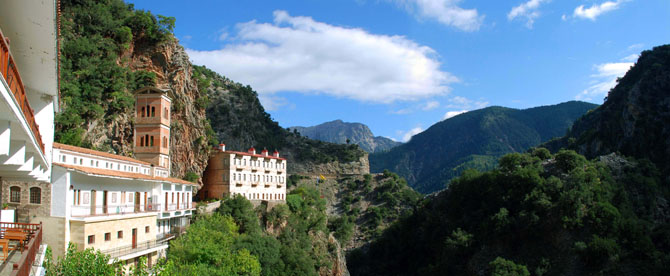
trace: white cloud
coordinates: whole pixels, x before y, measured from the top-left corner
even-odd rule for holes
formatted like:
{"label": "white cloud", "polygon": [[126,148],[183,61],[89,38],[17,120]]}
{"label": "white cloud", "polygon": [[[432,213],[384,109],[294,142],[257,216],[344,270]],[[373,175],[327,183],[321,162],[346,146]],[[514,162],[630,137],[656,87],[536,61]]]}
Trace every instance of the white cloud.
{"label": "white cloud", "polygon": [[423,106],[422,110],[427,111],[434,109],[440,106],[440,103],[436,101],[429,101]]}
{"label": "white cloud", "polygon": [[633,62],[637,61],[639,57],[639,54],[632,54],[630,55],[623,58],[622,57],[622,61]]}
{"label": "white cloud", "polygon": [[484,15],[479,15],[477,9],[465,9],[458,6],[458,4],[462,0],[394,0],[398,3],[402,5],[410,12],[415,13],[418,17],[431,19],[439,22],[444,25],[454,27],[464,31],[477,31],[483,23]]}
{"label": "white cloud", "polygon": [[616,79],[625,75],[625,74],[633,64],[629,62],[622,62],[618,63],[608,63],[596,65],[593,67],[598,73],[591,75],[592,80],[589,87],[575,97],[576,100],[592,101],[596,101],[604,98],[611,89],[617,84]]}
{"label": "white cloud", "polygon": [[468,112],[468,110],[462,110],[458,111],[450,111],[446,112],[443,118],[443,120],[445,120],[453,117],[463,113]]}
{"label": "white cloud", "polygon": [[634,51],[642,49],[644,46],[644,44],[640,43],[636,43],[638,44],[629,45],[627,49],[630,51]]}
{"label": "white cloud", "polygon": [[447,72],[442,71],[434,50],[401,36],[375,35],[361,29],[336,26],[316,21],[309,17],[294,17],[283,11],[274,11],[274,23],[259,23],[253,21],[236,25],[238,32],[235,38],[221,50],[203,51],[188,49],[188,53],[194,63],[205,65],[217,72],[239,82],[251,85],[261,94],[269,94],[286,91],[295,91],[307,94],[325,94],[367,102],[390,103],[396,101],[413,100],[446,94],[451,90],[447,85],[459,80]]}
{"label": "white cloud", "polygon": [[412,137],[413,136],[417,134],[422,132],[424,130],[420,127],[416,127],[406,132],[403,136],[403,142],[408,142]]}
{"label": "white cloud", "polygon": [[221,41],[225,41],[228,37],[229,36],[228,32],[222,31],[219,35],[218,39]]}
{"label": "white cloud", "polygon": [[530,0],[517,6],[511,9],[507,16],[508,20],[511,21],[517,18],[526,18],[526,27],[530,29],[532,28],[536,18],[540,16],[539,8],[541,4],[546,3],[551,1],[549,0]]}
{"label": "white cloud", "polygon": [[287,99],[282,97],[267,95],[259,95],[259,100],[266,111],[274,111],[279,110],[282,106],[287,106],[291,109],[295,108],[294,104],[289,103]]}
{"label": "white cloud", "polygon": [[455,96],[449,99],[449,104],[445,107],[450,108],[454,108],[466,110],[479,109],[486,107],[489,103],[489,102],[481,100],[471,100],[464,97],[459,96]]}
{"label": "white cloud", "polygon": [[593,4],[590,8],[585,8],[584,5],[581,5],[576,8],[573,13],[573,16],[577,18],[588,19],[595,21],[597,17],[604,13],[618,9],[622,3],[628,0],[617,0],[615,1],[607,1],[600,4]]}

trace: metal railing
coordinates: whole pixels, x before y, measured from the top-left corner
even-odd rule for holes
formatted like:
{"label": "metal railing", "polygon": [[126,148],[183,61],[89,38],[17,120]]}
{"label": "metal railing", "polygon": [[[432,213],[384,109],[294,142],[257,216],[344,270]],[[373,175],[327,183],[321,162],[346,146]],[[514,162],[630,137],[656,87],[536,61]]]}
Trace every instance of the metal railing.
{"label": "metal railing", "polygon": [[2,223],[17,229],[22,229],[29,233],[28,240],[29,240],[27,244],[25,244],[21,257],[18,262],[13,264],[12,270],[9,276],[29,276],[31,268],[35,259],[37,252],[41,244],[42,238],[42,223],[38,224],[9,223]]}
{"label": "metal railing", "polygon": [[161,239],[157,239],[144,242],[137,243],[135,246],[131,245],[123,246],[111,249],[100,251],[103,253],[109,255],[111,259],[119,258],[119,257],[150,249],[166,245],[170,238],[171,237],[167,236]]}
{"label": "metal railing", "polygon": [[35,120],[34,112],[30,105],[25,93],[25,88],[14,59],[10,51],[9,46],[4,35],[0,29],[0,74],[3,76],[16,100],[25,118],[33,133],[38,145],[43,153],[45,152],[44,146],[38,126]]}
{"label": "metal railing", "polygon": [[94,206],[78,205],[71,206],[71,216],[74,217],[105,216],[114,215],[132,214],[136,213],[157,212],[161,211],[161,204],[143,204],[139,205],[133,204],[127,204],[125,205],[98,205]]}

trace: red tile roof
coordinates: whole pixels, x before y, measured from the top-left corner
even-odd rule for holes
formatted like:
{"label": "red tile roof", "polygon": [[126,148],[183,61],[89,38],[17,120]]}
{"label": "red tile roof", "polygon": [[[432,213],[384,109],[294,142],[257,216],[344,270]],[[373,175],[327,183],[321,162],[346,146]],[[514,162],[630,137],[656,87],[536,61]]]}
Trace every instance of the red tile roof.
{"label": "red tile roof", "polygon": [[151,165],[151,163],[135,159],[130,157],[113,154],[89,149],[80,147],[62,144],[54,142],[53,147],[60,149],[73,151],[81,153],[93,155],[101,157],[111,158],[124,161],[133,162],[145,165]]}
{"label": "red tile roof", "polygon": [[286,160],[285,158],[277,157],[270,155],[267,156],[259,154],[253,154],[245,152],[231,151],[224,151],[223,153],[235,154],[240,155],[256,157],[259,157],[273,159],[282,160]]}
{"label": "red tile roof", "polygon": [[106,176],[122,177],[127,178],[147,180],[160,181],[169,182],[178,184],[191,185],[196,185],[196,184],[185,180],[174,178],[155,177],[153,176],[137,173],[118,171],[105,169],[93,168],[88,167],[71,165],[67,164],[57,163],[53,164],[61,167],[78,171],[88,174]]}

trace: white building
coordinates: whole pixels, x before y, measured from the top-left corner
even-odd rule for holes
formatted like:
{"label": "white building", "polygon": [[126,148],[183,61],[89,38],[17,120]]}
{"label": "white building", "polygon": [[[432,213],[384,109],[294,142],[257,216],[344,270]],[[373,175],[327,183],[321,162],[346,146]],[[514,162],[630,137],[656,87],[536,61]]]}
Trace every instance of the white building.
{"label": "white building", "polygon": [[58,106],[58,75],[57,16],[55,1],[37,1],[7,0],[0,3],[0,178],[5,181],[49,181],[52,145],[54,136],[54,113]]}
{"label": "white building", "polygon": [[268,150],[264,150],[258,155],[253,147],[246,152],[230,151],[225,151],[225,145],[222,143],[217,151],[211,155],[208,165],[203,176],[203,186],[198,195],[200,199],[213,198],[222,198],[228,196],[241,195],[250,200],[273,201],[285,201],[286,191],[286,177],[287,163],[286,159],[279,156],[279,152],[275,151],[270,155]]}
{"label": "white building", "polygon": [[[194,207],[191,201],[195,184],[184,180],[168,177],[170,174],[169,155],[169,130],[169,107],[160,99],[167,98],[165,91],[152,88],[137,90],[138,110],[144,109],[145,113],[137,112],[140,119],[136,120],[136,151],[142,152],[143,160],[67,145],[54,143],[52,184],[51,193],[52,198],[51,217],[48,224],[53,227],[55,236],[47,241],[54,249],[54,253],[64,252],[69,242],[77,244],[79,248],[95,248],[111,255],[114,261],[136,262],[138,257],[146,256],[150,265],[154,264],[157,258],[164,254],[167,247],[166,241],[183,230],[187,226]],[[146,113],[147,109],[159,110],[158,114]],[[156,101],[147,103],[146,98],[159,99]],[[158,123],[152,126],[153,117]]]}

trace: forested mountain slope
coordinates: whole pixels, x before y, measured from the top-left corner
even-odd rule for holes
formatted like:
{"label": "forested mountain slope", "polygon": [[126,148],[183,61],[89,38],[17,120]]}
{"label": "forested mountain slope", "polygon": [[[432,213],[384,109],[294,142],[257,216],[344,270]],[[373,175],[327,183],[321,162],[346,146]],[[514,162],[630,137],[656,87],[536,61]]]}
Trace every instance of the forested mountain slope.
{"label": "forested mountain slope", "polygon": [[408,142],[384,153],[372,154],[370,160],[372,172],[380,172],[386,169],[397,173],[406,179],[410,185],[420,192],[428,193],[443,189],[448,181],[458,175],[467,168],[475,168],[486,171],[495,167],[497,158],[509,152],[522,152],[552,138],[562,136],[574,121],[596,105],[588,103],[572,101],[564,103],[521,110],[494,106],[465,113],[437,123],[425,131],[416,135]]}
{"label": "forested mountain slope", "polygon": [[643,52],[636,63],[625,76],[619,79],[617,86],[610,91],[607,98],[603,105],[576,121],[566,136],[546,144],[549,149],[554,150],[564,147],[574,149],[590,158],[596,156],[613,152],[619,152],[624,155],[640,158],[646,158],[654,162],[665,175],[670,174],[670,115],[670,45],[664,45]]}

